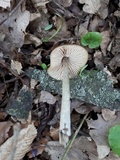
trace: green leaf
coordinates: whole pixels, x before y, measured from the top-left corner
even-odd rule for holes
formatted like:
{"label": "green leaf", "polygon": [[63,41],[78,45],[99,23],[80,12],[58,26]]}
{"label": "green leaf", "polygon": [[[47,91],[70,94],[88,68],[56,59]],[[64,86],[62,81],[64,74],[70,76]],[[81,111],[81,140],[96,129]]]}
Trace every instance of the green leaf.
{"label": "green leaf", "polygon": [[120,125],[117,125],[113,126],[111,129],[110,127],[108,138],[109,143],[110,147],[114,153],[118,155],[120,158]]}
{"label": "green leaf", "polygon": [[43,62],[40,66],[43,68],[41,69],[47,70],[47,65],[44,63]]}
{"label": "green leaf", "polygon": [[51,24],[47,25],[44,29],[46,31],[50,30],[51,29],[53,25]]}
{"label": "green leaf", "polygon": [[98,32],[88,32],[87,34],[83,35],[81,39],[81,43],[83,46],[87,46],[88,45],[90,49],[91,47],[91,49],[99,47],[102,41],[102,37],[100,33]]}

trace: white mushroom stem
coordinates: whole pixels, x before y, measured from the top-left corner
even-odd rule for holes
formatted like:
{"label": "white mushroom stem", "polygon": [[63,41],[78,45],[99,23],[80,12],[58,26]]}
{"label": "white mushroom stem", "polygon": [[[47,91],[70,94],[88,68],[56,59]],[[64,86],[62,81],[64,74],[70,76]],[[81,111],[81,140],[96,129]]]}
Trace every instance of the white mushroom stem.
{"label": "white mushroom stem", "polygon": [[69,137],[71,134],[71,127],[70,112],[70,92],[69,77],[69,71],[67,61],[68,59],[66,58],[64,59],[63,60],[63,66],[64,68],[63,73],[62,88],[62,103],[61,107],[60,122],[60,130],[59,135],[60,143],[64,145],[66,147],[68,140],[69,142]]}

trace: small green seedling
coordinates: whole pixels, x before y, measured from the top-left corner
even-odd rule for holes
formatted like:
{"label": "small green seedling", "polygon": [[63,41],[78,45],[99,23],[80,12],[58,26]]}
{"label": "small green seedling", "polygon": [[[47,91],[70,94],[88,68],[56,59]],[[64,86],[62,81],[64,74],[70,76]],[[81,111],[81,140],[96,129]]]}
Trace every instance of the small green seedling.
{"label": "small green seedling", "polygon": [[79,76],[82,77],[82,75],[83,71],[87,68],[88,64],[84,65],[81,69],[79,73]]}
{"label": "small green seedling", "polygon": [[47,66],[45,63],[41,63],[41,65],[39,66],[41,66],[43,70],[47,70],[48,67]]}
{"label": "small green seedling", "polygon": [[[57,35],[60,31],[63,25],[64,21],[62,17],[58,14],[56,14],[57,16],[61,18],[61,23],[55,32],[51,37],[47,38],[42,38],[42,42],[48,42]],[[47,27],[47,29],[48,29],[48,28]]]}
{"label": "small green seedling", "polygon": [[47,25],[44,29],[45,31],[49,31],[53,26],[53,24],[51,24]]}
{"label": "small green seedling", "polygon": [[120,157],[120,125],[116,125],[114,126],[111,128],[110,128],[108,136],[108,139],[110,147],[114,153]]}
{"label": "small green seedling", "polygon": [[87,46],[92,49],[97,48],[99,47],[102,41],[102,35],[98,32],[88,32],[87,34],[83,35],[81,39],[81,43],[83,46]]}

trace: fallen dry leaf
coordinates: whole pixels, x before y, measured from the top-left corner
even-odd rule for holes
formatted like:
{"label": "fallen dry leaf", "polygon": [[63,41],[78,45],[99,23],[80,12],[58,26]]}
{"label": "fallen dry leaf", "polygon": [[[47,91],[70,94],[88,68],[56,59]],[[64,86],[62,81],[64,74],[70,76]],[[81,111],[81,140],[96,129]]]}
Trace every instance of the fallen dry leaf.
{"label": "fallen dry leaf", "polygon": [[79,3],[84,4],[85,2],[85,5],[83,7],[83,11],[84,11],[91,14],[97,13],[99,9],[101,6],[101,1],[99,0],[95,1],[97,0],[79,0]]}
{"label": "fallen dry leaf", "polygon": [[74,109],[76,110],[75,111],[81,114],[85,114],[88,113],[93,110],[93,105],[89,104],[83,104],[79,107]]}
{"label": "fallen dry leaf", "polygon": [[10,0],[1,0],[0,3],[0,7],[5,8],[10,7]]}
{"label": "fallen dry leaf", "polygon": [[117,116],[115,114],[115,110],[112,111],[112,110],[105,108],[106,109],[102,109],[102,115],[104,119],[104,120],[108,121],[112,119],[116,119]]}
{"label": "fallen dry leaf", "polygon": [[105,0],[101,0],[101,6],[98,12],[98,13],[102,19],[105,19],[108,15],[108,10],[109,0],[103,1]]}
{"label": "fallen dry leaf", "polygon": [[[55,141],[50,141],[49,143],[48,141],[47,147],[46,145],[45,151],[49,153],[48,154],[51,156],[51,160],[61,160],[61,158],[65,150],[64,147],[59,144],[59,142]],[[81,150],[77,149],[77,147],[75,148],[73,147],[68,154],[66,158],[66,160],[74,160],[72,159],[77,160],[86,160],[87,158],[87,157]]]}
{"label": "fallen dry leaf", "polygon": [[55,128],[51,126],[50,131],[50,135],[53,139],[54,141],[58,141],[59,139],[59,127],[57,128]]}
{"label": "fallen dry leaf", "polygon": [[[98,114],[98,119],[96,120],[87,120],[87,123],[90,129],[90,134],[92,138],[95,142],[97,146],[97,149],[100,160],[101,159],[108,155],[110,151],[110,149],[108,144],[107,135],[108,137],[108,132],[110,128],[111,127],[115,125],[120,123],[120,112],[117,112],[117,117],[116,119],[114,118],[108,121],[105,121],[102,117],[102,116]],[[100,151],[103,150],[103,152]]]}
{"label": "fallen dry leaf", "polygon": [[[7,19],[0,27],[0,32],[4,33],[5,34],[5,38],[4,39],[0,44],[2,47],[4,51],[8,51],[9,52],[15,48],[17,47],[20,48],[24,43],[24,39],[25,33],[24,35],[27,26],[29,23],[30,15],[29,11],[26,11],[22,12],[21,10],[21,6],[14,12],[15,13],[11,15],[10,18]],[[0,14],[0,20],[3,21],[4,21],[4,19],[8,17],[8,12],[4,12]]]}
{"label": "fallen dry leaf", "polygon": [[64,7],[69,7],[72,3],[73,0],[61,0]]}
{"label": "fallen dry leaf", "polygon": [[109,67],[114,71],[118,68],[120,67],[120,54],[116,54],[118,55],[114,55],[116,56],[112,58],[109,63]]}
{"label": "fallen dry leaf", "polygon": [[101,31],[102,38],[102,42],[100,46],[102,51],[103,55],[106,56],[107,48],[109,44],[110,40],[110,35],[109,31],[103,31],[102,33]]}
{"label": "fallen dry leaf", "polygon": [[5,119],[7,115],[7,113],[0,111],[0,121],[3,120],[1,121],[5,120]]}
{"label": "fallen dry leaf", "polygon": [[50,93],[46,91],[41,91],[40,100],[39,98],[40,102],[45,102],[49,104],[54,104],[56,101],[56,97],[55,97]]}
{"label": "fallen dry leaf", "polygon": [[40,140],[34,143],[33,142],[32,149],[32,150],[27,154],[29,158],[35,157],[34,156],[34,150],[36,152],[35,155],[36,156],[42,154],[42,153],[45,149],[45,147],[48,142],[49,141],[45,138],[41,138]]}
{"label": "fallen dry leaf", "polygon": [[15,71],[18,71],[16,72],[20,75],[23,71],[22,70],[22,64],[20,62],[13,60],[11,60],[11,69]]}
{"label": "fallen dry leaf", "polygon": [[47,13],[46,4],[50,1],[48,0],[40,0],[42,1],[38,0],[32,0],[32,2],[35,8],[40,8],[41,9],[46,13]]}
{"label": "fallen dry leaf", "polygon": [[94,54],[94,62],[96,66],[96,68],[102,70],[104,67],[104,65],[102,61],[103,61],[103,57],[102,52],[98,51],[97,50]]}
{"label": "fallen dry leaf", "polygon": [[8,133],[10,129],[13,124],[12,122],[8,121],[4,122],[0,122],[0,145],[9,137]]}
{"label": "fallen dry leaf", "polygon": [[36,47],[42,44],[42,41],[34,35],[29,33],[26,33],[25,38],[24,44],[34,44]]}
{"label": "fallen dry leaf", "polygon": [[[37,135],[37,131],[35,127],[34,128],[34,124],[29,124],[27,127],[27,128],[22,129],[19,134],[18,141],[16,147],[16,151],[15,156],[13,160],[21,160],[28,151],[30,151],[31,147],[30,146],[32,142],[36,136]],[[3,160],[7,160],[9,156],[12,146],[13,140],[13,136],[7,140],[0,148],[0,159]]]}

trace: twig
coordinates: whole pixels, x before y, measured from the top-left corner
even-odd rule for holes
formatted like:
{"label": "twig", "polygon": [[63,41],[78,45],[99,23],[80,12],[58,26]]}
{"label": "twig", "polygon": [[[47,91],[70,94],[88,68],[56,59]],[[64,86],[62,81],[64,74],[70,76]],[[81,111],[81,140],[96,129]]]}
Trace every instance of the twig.
{"label": "twig", "polygon": [[74,141],[76,137],[79,132],[79,131],[81,128],[83,124],[89,113],[87,113],[82,120],[78,128],[75,132],[72,138],[69,142],[63,155],[61,159],[62,160],[66,160],[66,157]]}

